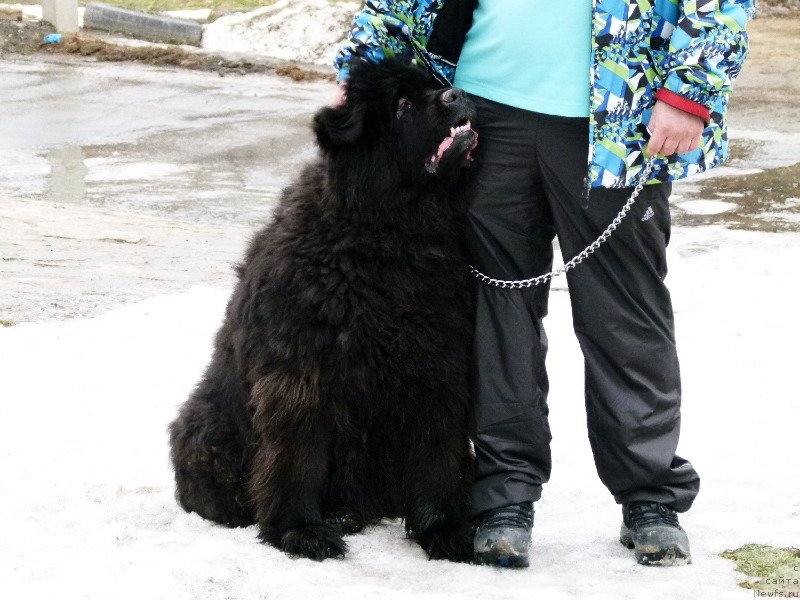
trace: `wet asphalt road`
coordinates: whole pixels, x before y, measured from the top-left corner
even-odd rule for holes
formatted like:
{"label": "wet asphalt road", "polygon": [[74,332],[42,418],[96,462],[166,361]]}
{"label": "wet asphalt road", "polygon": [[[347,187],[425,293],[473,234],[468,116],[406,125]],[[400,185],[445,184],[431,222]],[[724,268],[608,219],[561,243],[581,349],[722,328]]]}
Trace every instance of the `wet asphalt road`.
{"label": "wet asphalt road", "polygon": [[258,224],[268,220],[280,190],[314,150],[309,126],[312,113],[331,98],[332,83],[294,83],[282,77],[259,75],[221,77],[217,74],[123,64],[46,61],[39,59],[0,60],[0,301],[0,320],[15,322],[94,315],[120,302],[183,289],[194,283],[227,284],[232,281],[232,265],[239,257],[246,239]]}
{"label": "wet asphalt road", "polygon": [[[233,280],[233,268],[251,231],[269,218],[280,190],[315,151],[309,125],[314,111],[332,98],[332,83],[299,83],[269,75],[230,76],[124,63],[96,63],[38,56],[0,60],[0,322],[9,323],[96,315],[119,303],[186,289],[193,284],[229,285]],[[733,111],[731,121],[733,159],[729,165],[673,187],[673,218],[677,225],[719,224],[765,231],[800,231],[800,122],[788,124]]]}

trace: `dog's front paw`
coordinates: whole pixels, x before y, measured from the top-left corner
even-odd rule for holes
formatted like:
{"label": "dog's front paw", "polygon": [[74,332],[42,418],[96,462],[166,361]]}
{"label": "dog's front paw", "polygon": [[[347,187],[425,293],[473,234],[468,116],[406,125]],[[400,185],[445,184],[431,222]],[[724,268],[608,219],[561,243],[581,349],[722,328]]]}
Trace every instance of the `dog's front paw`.
{"label": "dog's front paw", "polygon": [[354,515],[347,513],[341,513],[326,517],[325,522],[333,527],[340,529],[344,535],[350,535],[360,533],[365,527],[365,523],[363,522]]}
{"label": "dog's front paw", "polygon": [[430,531],[420,537],[419,544],[425,551],[430,560],[449,560],[455,562],[471,562],[473,558],[473,538],[471,530],[467,529],[453,530]]}
{"label": "dog's front paw", "polygon": [[308,525],[304,527],[284,531],[280,539],[279,548],[288,554],[294,556],[304,557],[319,561],[329,558],[342,558],[347,550],[346,544],[342,538],[339,529],[328,525]]}

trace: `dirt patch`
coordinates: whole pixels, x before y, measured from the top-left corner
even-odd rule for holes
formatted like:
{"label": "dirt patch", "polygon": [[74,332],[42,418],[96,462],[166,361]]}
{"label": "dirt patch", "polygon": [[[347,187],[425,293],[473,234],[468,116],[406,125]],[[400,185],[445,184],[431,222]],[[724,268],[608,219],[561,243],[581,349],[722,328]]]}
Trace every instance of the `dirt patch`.
{"label": "dirt patch", "polygon": [[760,16],[772,16],[792,14],[792,13],[796,14],[800,13],[800,0],[760,0],[758,4],[758,9],[757,14]]}
{"label": "dirt patch", "polygon": [[766,146],[766,142],[744,138],[729,139],[730,165],[745,168],[747,167],[747,161]]}
{"label": "dirt patch", "polygon": [[734,84],[734,90],[731,96],[731,108],[737,122],[746,123],[763,123],[769,128],[796,130],[800,129],[800,121],[792,117],[800,111],[800,29],[800,12],[797,18],[757,18],[748,23],[748,32],[750,40],[750,54],[739,77]]}
{"label": "dirt patch", "polygon": [[299,81],[334,80],[334,75],[306,69],[296,65],[287,65],[277,66],[246,60],[231,60],[212,55],[188,52],[178,47],[140,46],[125,46],[113,44],[99,39],[86,36],[72,36],[64,39],[63,43],[58,45],[48,45],[40,47],[41,51],[55,53],[75,54],[85,57],[91,57],[98,61],[109,62],[134,61],[152,65],[173,66],[194,70],[215,71],[223,75],[233,73],[239,74],[256,73],[274,73]]}
{"label": "dirt patch", "polygon": [[335,75],[333,74],[328,75],[302,68],[295,65],[285,65],[275,69],[275,73],[282,76],[288,77],[297,82],[306,81],[328,80],[333,82],[335,79]]}
{"label": "dirt patch", "polygon": [[42,52],[74,54],[104,62],[134,61],[152,65],[173,66],[195,70],[202,70],[243,73],[268,71],[266,67],[245,61],[228,61],[215,57],[190,53],[176,47],[159,47],[151,46],[131,47],[112,44],[95,38],[80,36],[65,37],[62,44],[43,47]]}
{"label": "dirt patch", "polygon": [[5,21],[0,21],[0,57],[7,53],[28,55],[37,52],[44,45],[42,38],[46,35],[55,31],[51,25],[44,23],[36,23]]}
{"label": "dirt patch", "polygon": [[187,51],[179,47],[149,45],[145,46],[131,46],[115,44],[87,35],[65,36],[60,44],[45,44],[42,40],[45,35],[54,32],[53,26],[41,23],[26,23],[0,22],[0,55],[11,53],[28,55],[38,52],[50,54],[64,54],[81,56],[104,62],[134,61],[152,65],[181,67],[187,69],[217,72],[221,75],[256,73],[272,73],[290,78],[295,81],[335,80],[333,72],[325,72],[279,61],[267,61],[233,60],[214,55]]}

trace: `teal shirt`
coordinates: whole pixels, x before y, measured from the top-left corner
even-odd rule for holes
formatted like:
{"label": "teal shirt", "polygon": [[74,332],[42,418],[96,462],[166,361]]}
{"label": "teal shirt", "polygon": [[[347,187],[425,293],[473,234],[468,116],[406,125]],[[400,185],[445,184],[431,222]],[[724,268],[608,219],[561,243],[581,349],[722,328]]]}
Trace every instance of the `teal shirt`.
{"label": "teal shirt", "polygon": [[590,105],[590,79],[592,20],[592,0],[479,0],[456,68],[454,84],[472,94],[515,107],[546,114],[573,117],[588,117]]}

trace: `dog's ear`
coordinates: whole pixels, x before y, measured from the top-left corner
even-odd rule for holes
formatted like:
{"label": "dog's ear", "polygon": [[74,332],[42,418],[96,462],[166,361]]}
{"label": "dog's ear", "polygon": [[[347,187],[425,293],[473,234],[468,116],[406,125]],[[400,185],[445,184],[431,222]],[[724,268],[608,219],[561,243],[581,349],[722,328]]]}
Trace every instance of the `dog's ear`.
{"label": "dog's ear", "polygon": [[364,128],[364,110],[347,102],[343,107],[326,107],[318,111],[314,118],[314,129],[319,145],[325,151],[329,152],[339,147],[355,143],[360,137]]}

